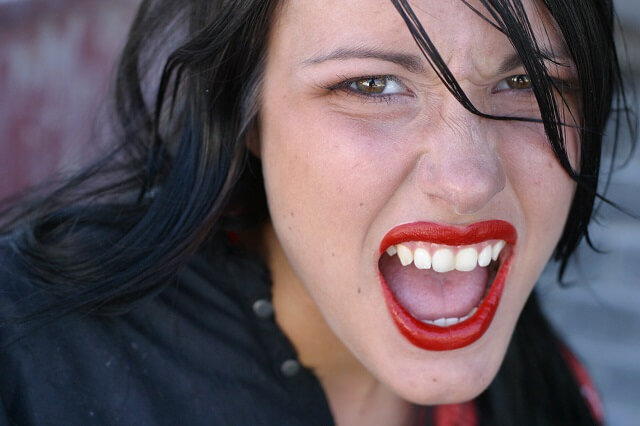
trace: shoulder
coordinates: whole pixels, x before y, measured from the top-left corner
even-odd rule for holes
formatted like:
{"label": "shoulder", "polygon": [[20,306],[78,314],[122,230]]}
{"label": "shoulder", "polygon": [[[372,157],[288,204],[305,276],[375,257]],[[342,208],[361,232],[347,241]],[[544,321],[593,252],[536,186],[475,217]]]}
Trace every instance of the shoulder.
{"label": "shoulder", "polygon": [[37,303],[33,298],[34,294],[34,287],[30,285],[26,275],[26,268],[17,252],[13,235],[8,234],[0,235],[0,336],[6,334],[8,328],[7,325],[13,319],[18,317],[28,303]]}
{"label": "shoulder", "polygon": [[4,349],[9,344],[25,332],[28,328],[25,320],[36,314],[40,317],[46,316],[46,307],[56,302],[53,292],[45,290],[43,286],[36,284],[32,272],[37,268],[29,263],[29,257],[22,254],[23,247],[19,242],[21,237],[16,234],[0,234],[0,350]]}
{"label": "shoulder", "polygon": [[[310,373],[300,373],[298,378],[280,377],[280,363],[295,355],[272,318],[261,320],[252,309],[256,298],[269,297],[269,285],[266,270],[259,263],[245,257],[231,255],[223,245],[209,257],[197,256],[183,268],[176,281],[122,315],[106,317],[72,314],[27,331],[26,335],[0,352],[0,403],[19,424],[45,424],[52,419],[63,424],[109,424],[119,419],[122,423],[161,424],[276,424],[275,419],[296,418],[305,419],[311,411],[324,420],[328,415],[320,389]],[[44,295],[21,278],[21,257],[11,253],[10,243],[4,241],[1,248],[3,256],[0,289],[12,292],[11,302],[2,302],[11,309]],[[291,398],[301,382],[309,404]],[[11,326],[0,330],[0,334],[18,336],[19,327]],[[254,411],[246,407],[260,407]]]}
{"label": "shoulder", "polygon": [[13,247],[13,235],[9,234],[0,234],[0,288],[4,293],[8,284],[15,282],[19,276],[19,270],[21,269],[17,255]]}

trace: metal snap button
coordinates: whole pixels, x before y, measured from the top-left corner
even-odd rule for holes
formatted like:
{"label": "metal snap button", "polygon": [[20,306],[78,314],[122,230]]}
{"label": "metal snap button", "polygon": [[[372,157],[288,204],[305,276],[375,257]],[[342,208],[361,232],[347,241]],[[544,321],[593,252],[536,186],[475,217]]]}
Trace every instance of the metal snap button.
{"label": "metal snap button", "polygon": [[255,314],[259,319],[265,320],[271,318],[273,314],[274,310],[273,306],[271,302],[265,299],[262,299],[255,301],[252,307]]}
{"label": "metal snap button", "polygon": [[288,377],[292,377],[298,374],[301,368],[301,367],[300,363],[296,360],[292,359],[288,359],[281,364],[281,371],[284,376]]}

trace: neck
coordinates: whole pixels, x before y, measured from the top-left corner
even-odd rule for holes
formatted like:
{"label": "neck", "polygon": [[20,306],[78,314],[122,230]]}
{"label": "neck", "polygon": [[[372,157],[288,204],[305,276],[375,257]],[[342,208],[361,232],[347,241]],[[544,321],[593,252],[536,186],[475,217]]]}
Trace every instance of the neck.
{"label": "neck", "polygon": [[411,425],[414,411],[412,405],[401,399],[375,378],[353,355],[336,336],[327,324],[285,256],[271,225],[267,225],[262,236],[265,258],[271,271],[273,299],[276,321],[295,347],[301,363],[315,372],[324,390],[337,425],[344,426],[365,424],[372,425]]}

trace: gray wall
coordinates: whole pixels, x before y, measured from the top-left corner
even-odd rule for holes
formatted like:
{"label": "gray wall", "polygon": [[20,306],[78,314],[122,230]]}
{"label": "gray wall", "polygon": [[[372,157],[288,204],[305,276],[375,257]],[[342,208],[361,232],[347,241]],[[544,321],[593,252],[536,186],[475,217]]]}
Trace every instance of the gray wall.
{"label": "gray wall", "polygon": [[[607,252],[596,253],[584,244],[579,249],[577,255],[566,276],[569,288],[560,288],[555,280],[556,265],[550,265],[540,283],[538,290],[543,300],[545,309],[563,335],[587,366],[601,394],[608,424],[615,426],[632,426],[640,424],[640,222],[604,204],[599,213],[600,224],[592,224],[591,231],[597,246]],[[640,216],[640,150],[637,150],[626,167],[612,175],[610,191],[606,194],[613,200]],[[629,77],[640,88],[640,0],[617,0],[618,12],[623,28],[630,65]],[[610,140],[612,133],[611,128],[607,136]]]}

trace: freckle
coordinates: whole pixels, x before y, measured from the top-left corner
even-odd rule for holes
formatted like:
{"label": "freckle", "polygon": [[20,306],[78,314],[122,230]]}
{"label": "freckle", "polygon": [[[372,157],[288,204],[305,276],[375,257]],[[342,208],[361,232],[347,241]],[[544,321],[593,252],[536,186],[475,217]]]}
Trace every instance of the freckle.
{"label": "freckle", "polygon": [[292,217],[294,217],[294,213],[292,210],[290,213],[291,218]]}
{"label": "freckle", "polygon": [[358,287],[357,292],[359,294],[361,294],[361,289],[362,288]]}
{"label": "freckle", "polygon": [[434,377],[433,379],[432,377],[432,382],[436,383],[437,381],[438,380]]}
{"label": "freckle", "polygon": [[291,231],[292,229],[292,227],[290,226],[288,226],[288,230]]}
{"label": "freckle", "polygon": [[364,205],[363,201],[362,203],[361,201],[359,205],[361,206],[359,207],[361,207],[365,206]]}
{"label": "freckle", "polygon": [[331,252],[331,256],[334,257],[335,257],[335,252]]}

